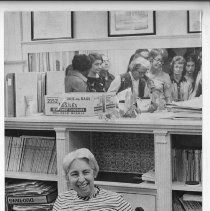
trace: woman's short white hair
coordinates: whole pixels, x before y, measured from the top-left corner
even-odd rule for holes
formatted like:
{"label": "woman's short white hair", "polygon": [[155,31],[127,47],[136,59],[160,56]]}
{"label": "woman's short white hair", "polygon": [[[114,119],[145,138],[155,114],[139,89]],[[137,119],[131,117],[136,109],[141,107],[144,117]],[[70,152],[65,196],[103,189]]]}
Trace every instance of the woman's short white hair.
{"label": "woman's short white hair", "polygon": [[64,157],[63,162],[63,169],[65,173],[66,178],[68,179],[68,172],[69,174],[70,167],[73,161],[79,159],[83,159],[87,160],[91,168],[93,169],[95,179],[97,176],[99,171],[99,167],[97,162],[94,156],[90,151],[89,149],[85,148],[81,148],[79,149],[78,149],[69,153]]}

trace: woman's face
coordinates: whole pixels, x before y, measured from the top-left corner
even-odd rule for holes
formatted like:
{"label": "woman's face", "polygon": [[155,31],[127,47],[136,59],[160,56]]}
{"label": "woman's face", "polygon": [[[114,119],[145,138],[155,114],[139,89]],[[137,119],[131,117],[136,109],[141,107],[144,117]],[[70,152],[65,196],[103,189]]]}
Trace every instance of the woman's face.
{"label": "woman's face", "polygon": [[78,159],[73,161],[70,167],[69,174],[68,174],[71,187],[81,196],[85,197],[86,196],[92,196],[90,195],[94,193],[94,174],[93,169],[92,169],[87,161],[83,159]]}
{"label": "woman's face", "polygon": [[195,62],[191,61],[188,61],[186,65],[186,74],[190,75],[194,75],[193,74],[195,70]]}
{"label": "woman's face", "polygon": [[94,74],[99,74],[100,70],[101,70],[101,66],[102,62],[101,60],[95,60],[92,64],[92,66],[90,70],[91,73]]}
{"label": "woman's face", "polygon": [[175,62],[174,65],[173,70],[173,74],[174,78],[176,81],[180,81],[182,76],[183,68],[184,70],[184,65],[177,62]]}
{"label": "woman's face", "polygon": [[163,59],[161,55],[159,55],[155,57],[152,61],[152,65],[153,69],[159,70],[162,69],[163,61]]}
{"label": "woman's face", "polygon": [[110,63],[110,62],[108,58],[109,57],[104,56],[102,57],[103,63],[102,62],[101,66],[104,70],[109,71]]}

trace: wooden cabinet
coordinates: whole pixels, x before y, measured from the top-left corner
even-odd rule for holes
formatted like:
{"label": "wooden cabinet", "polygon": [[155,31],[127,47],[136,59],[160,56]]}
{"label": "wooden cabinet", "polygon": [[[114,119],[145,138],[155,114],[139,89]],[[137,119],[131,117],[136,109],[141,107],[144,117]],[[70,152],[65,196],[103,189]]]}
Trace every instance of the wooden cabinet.
{"label": "wooden cabinet", "polygon": [[[109,121],[98,119],[99,117],[83,118],[44,116],[25,117],[13,118],[5,118],[5,129],[30,130],[50,130],[55,131],[56,135],[57,157],[57,176],[52,177],[48,175],[31,174],[12,173],[6,172],[6,177],[29,178],[33,179],[54,180],[58,182],[58,188],[59,194],[67,189],[62,168],[62,162],[63,158],[68,152],[80,147],[87,147],[92,149],[92,132],[104,133],[141,134],[151,134],[154,138],[154,164],[156,176],[155,184],[140,183],[140,184],[125,183],[105,181],[96,181],[96,184],[103,186],[106,188],[122,193],[128,201],[130,201],[134,207],[140,206],[149,211],[172,211],[172,190],[186,190],[193,191],[193,188],[186,188],[184,184],[178,184],[172,183],[171,159],[172,139],[172,134],[187,135],[202,135],[202,121],[188,121],[170,120],[170,112],[159,112],[161,113],[147,114],[142,114],[138,119],[125,119],[109,120]],[[194,188],[196,191],[202,191],[202,187],[201,186]]]}

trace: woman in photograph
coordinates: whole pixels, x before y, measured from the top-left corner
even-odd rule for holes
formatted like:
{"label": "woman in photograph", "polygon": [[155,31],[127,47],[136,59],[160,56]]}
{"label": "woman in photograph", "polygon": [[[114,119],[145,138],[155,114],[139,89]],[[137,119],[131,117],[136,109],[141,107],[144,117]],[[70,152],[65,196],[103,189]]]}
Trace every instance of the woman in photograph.
{"label": "woman in photograph", "polygon": [[54,204],[53,211],[62,211],[67,210],[82,211],[99,211],[108,210],[112,211],[116,210],[121,211],[131,211],[132,209],[130,204],[124,200],[124,199],[121,195],[111,191],[108,191],[95,185],[94,182],[94,178],[96,178],[99,171],[99,167],[95,158],[93,154],[89,150],[85,148],[81,148],[67,154],[64,158],[63,163],[63,167],[65,174],[66,179],[68,186],[72,189],[59,195],[56,200]]}
{"label": "woman in photograph", "polygon": [[106,55],[102,54],[101,57],[102,55],[102,63],[101,67],[100,74],[99,74],[101,78],[105,81],[105,90],[106,92],[109,88],[111,83],[115,78],[115,76],[109,72],[110,68],[110,61],[108,57]]}
{"label": "woman in photograph", "polygon": [[186,59],[186,63],[184,77],[185,80],[184,85],[185,95],[183,100],[189,100],[191,95],[192,95],[193,90],[195,85],[195,81],[197,76],[196,63],[196,56],[194,54],[190,54]]}
{"label": "woman in photograph", "polygon": [[184,71],[185,63],[186,63],[185,59],[181,56],[174,56],[171,63],[171,73],[172,91],[171,95],[172,101],[184,101],[188,95],[188,91],[187,93],[185,89],[185,84],[186,80],[183,75]]}
{"label": "woman in photograph", "polygon": [[202,95],[202,50],[200,50],[200,53],[199,51],[197,62],[198,60],[198,68],[199,70],[196,78],[195,83],[194,89],[190,97],[190,98],[199,97]]}
{"label": "woman in photograph", "polygon": [[75,55],[72,61],[72,65],[70,65],[66,68],[65,87],[65,91],[66,93],[71,92],[86,92],[88,91],[87,80],[87,75],[89,70],[91,66],[91,62],[88,56],[84,54],[77,54],[79,55]]}
{"label": "woman in photograph", "polygon": [[105,81],[99,74],[101,70],[102,60],[102,58],[100,54],[96,53],[91,53],[93,54],[89,54],[89,57],[91,61],[91,68],[89,69],[88,78],[87,82],[88,86],[90,92],[105,92]]}
{"label": "woman in photograph", "polygon": [[152,102],[150,110],[150,112],[152,112],[156,110],[163,110],[165,107],[166,103],[172,102],[171,101],[171,81],[169,75],[163,71],[162,67],[164,63],[164,61],[167,57],[167,53],[165,49],[152,49],[149,53],[149,60],[151,64],[151,67],[149,72],[147,75],[148,79],[148,86],[150,90],[150,97]]}

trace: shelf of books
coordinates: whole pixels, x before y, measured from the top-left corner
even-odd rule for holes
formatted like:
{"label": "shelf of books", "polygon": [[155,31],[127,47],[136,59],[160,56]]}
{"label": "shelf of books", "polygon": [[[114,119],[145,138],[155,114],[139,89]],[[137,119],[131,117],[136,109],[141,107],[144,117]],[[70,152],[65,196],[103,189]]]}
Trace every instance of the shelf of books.
{"label": "shelf of books", "polygon": [[192,136],[194,135],[177,136],[179,135],[172,137],[172,148],[171,152],[172,170],[172,197],[173,203],[172,203],[174,211],[202,211],[202,136]]}
{"label": "shelf of books", "polygon": [[9,136],[5,135],[5,170],[8,174],[12,172],[17,173],[35,173],[35,175],[40,174],[52,175],[56,175],[57,171],[56,147],[55,137],[33,136],[26,135],[16,136]]}
{"label": "shelf of books", "polygon": [[[40,120],[35,117],[24,117],[7,119],[5,123],[7,132],[5,134],[5,162],[6,178],[15,179],[20,179],[25,178],[31,180],[42,181],[47,180],[56,183],[59,193],[66,190],[66,184],[63,178],[62,165],[63,156],[68,152],[80,147],[86,147],[92,150],[100,167],[100,171],[95,184],[114,190],[121,190],[125,193],[131,191],[137,198],[136,202],[142,197],[148,197],[155,203],[152,210],[159,211],[171,211],[176,199],[180,204],[184,194],[201,194],[202,190],[202,149],[201,122],[185,122],[183,128],[181,123],[173,122],[168,126],[168,120],[162,120],[161,129],[158,121],[153,122],[148,120],[147,124],[141,120],[136,121],[129,120],[104,123],[104,120],[83,118],[83,119],[68,118],[42,117]],[[55,134],[46,134],[39,131],[53,131]],[[15,205],[17,210],[19,205]],[[13,134],[12,130],[17,131]]]}

